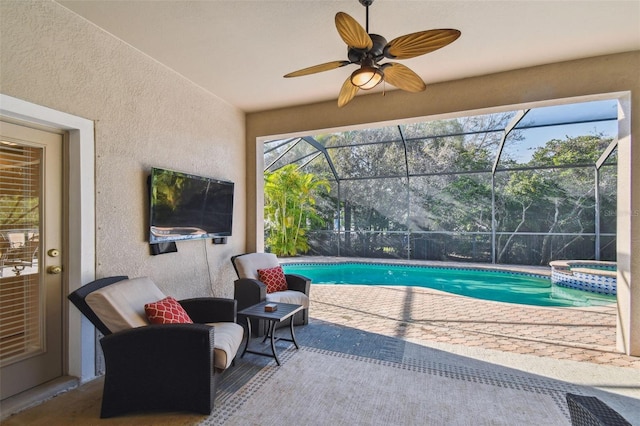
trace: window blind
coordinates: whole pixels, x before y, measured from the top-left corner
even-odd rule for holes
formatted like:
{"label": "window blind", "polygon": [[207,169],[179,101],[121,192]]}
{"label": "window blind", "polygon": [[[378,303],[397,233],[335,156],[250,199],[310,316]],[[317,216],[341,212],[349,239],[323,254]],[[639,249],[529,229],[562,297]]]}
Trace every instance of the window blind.
{"label": "window blind", "polygon": [[4,366],[28,356],[43,349],[41,286],[38,265],[41,180],[41,170],[42,148],[25,146],[15,142],[3,140],[0,143],[0,365]]}

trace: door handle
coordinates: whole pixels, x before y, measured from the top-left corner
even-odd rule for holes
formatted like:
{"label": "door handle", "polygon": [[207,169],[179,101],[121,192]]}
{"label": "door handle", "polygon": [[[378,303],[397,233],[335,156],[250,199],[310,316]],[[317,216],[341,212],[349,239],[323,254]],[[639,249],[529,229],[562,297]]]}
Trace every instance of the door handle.
{"label": "door handle", "polygon": [[52,265],[52,266],[47,267],[47,273],[52,274],[60,274],[62,271],[62,267],[56,265]]}

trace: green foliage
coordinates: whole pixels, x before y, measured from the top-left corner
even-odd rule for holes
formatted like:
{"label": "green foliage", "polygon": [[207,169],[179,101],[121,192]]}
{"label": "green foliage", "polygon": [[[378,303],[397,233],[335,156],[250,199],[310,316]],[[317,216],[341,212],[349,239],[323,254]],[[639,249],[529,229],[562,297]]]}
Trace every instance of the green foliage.
{"label": "green foliage", "polygon": [[315,208],[317,191],[328,191],[329,187],[328,181],[318,178],[313,174],[300,172],[295,164],[290,164],[274,172],[265,174],[265,229],[267,234],[266,243],[269,251],[278,255],[291,256],[307,252],[309,248],[306,233],[307,227],[314,223],[322,222],[322,218],[317,215]]}
{"label": "green foliage", "polygon": [[553,139],[547,142],[545,146],[538,149],[534,152],[530,165],[539,166],[581,165],[590,164],[594,164],[611,141],[602,137],[602,135],[589,135],[572,138],[567,137],[565,140]]}

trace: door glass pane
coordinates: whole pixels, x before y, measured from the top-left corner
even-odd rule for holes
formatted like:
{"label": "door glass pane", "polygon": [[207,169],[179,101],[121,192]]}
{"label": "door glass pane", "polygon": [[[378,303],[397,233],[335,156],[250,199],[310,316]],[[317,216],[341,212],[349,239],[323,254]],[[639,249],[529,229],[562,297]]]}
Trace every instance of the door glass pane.
{"label": "door glass pane", "polygon": [[43,148],[26,146],[3,139],[0,143],[0,365],[6,365],[43,351],[41,286],[39,269],[40,245],[40,234],[41,176]]}

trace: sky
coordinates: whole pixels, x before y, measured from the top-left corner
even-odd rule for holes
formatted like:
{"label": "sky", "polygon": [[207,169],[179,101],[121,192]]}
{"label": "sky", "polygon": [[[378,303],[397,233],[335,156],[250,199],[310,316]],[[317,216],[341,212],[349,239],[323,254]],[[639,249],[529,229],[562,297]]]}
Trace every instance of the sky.
{"label": "sky", "polygon": [[524,137],[524,140],[505,146],[504,153],[521,163],[527,163],[531,158],[536,148],[544,146],[551,139],[563,139],[586,135],[602,134],[606,137],[617,138],[617,119],[612,120],[613,117],[617,117],[617,100],[600,101],[540,108],[531,111],[521,123],[538,125],[561,121],[602,119],[602,121],[550,126],[525,129],[520,131],[520,136]]}

